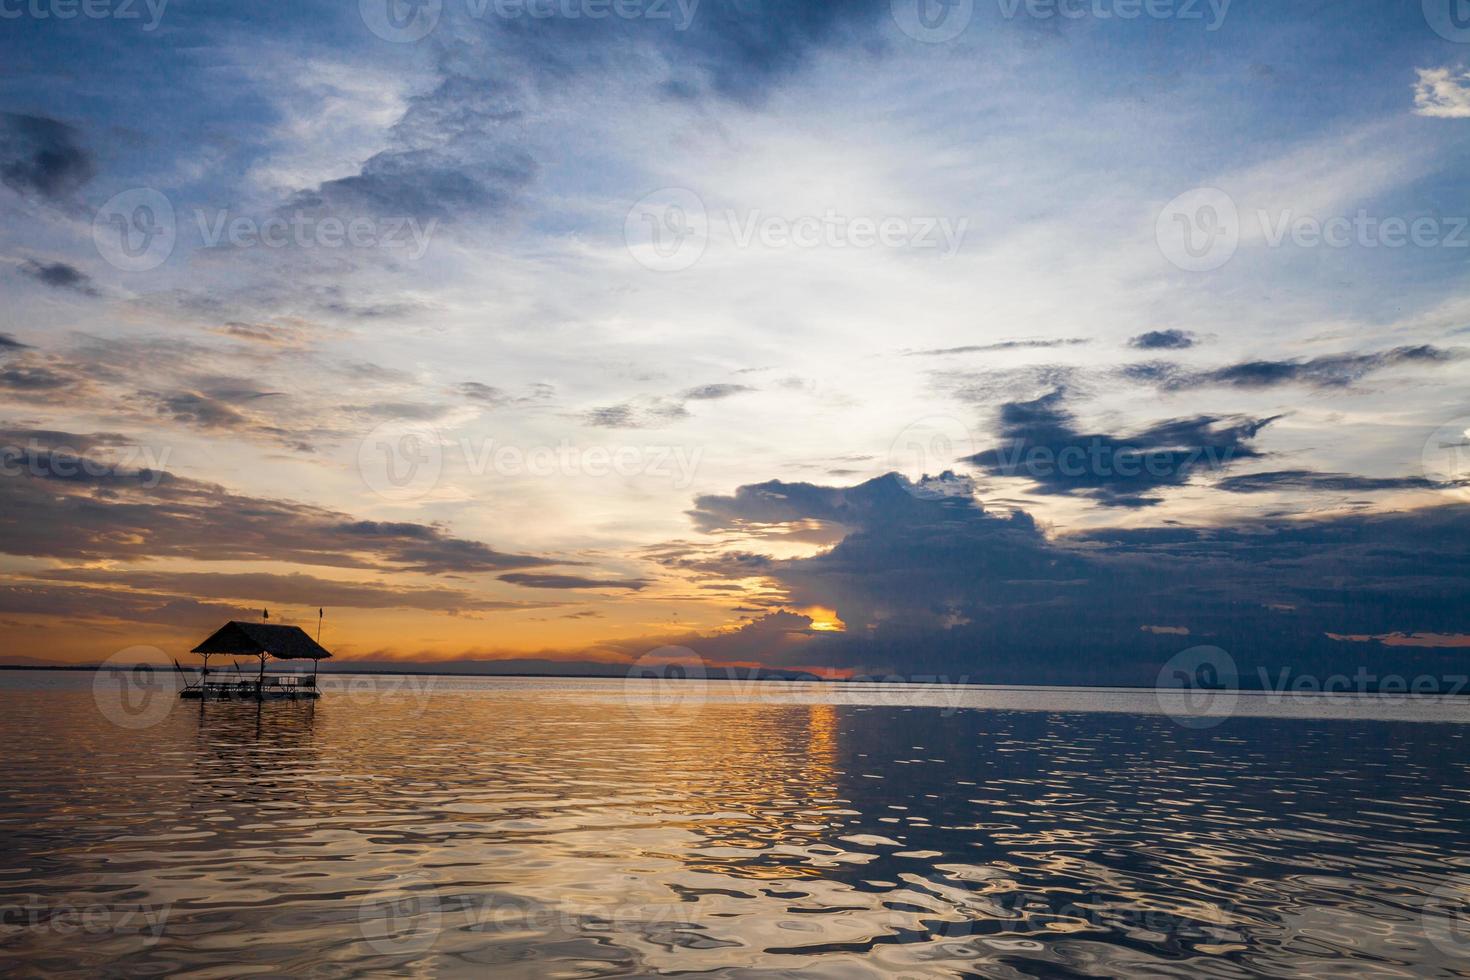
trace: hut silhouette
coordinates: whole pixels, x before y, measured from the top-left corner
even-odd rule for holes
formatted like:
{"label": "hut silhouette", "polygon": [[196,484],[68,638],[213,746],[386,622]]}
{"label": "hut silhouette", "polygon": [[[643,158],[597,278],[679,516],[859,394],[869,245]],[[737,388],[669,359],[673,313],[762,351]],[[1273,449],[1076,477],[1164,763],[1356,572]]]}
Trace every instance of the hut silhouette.
{"label": "hut silhouette", "polygon": [[[191,651],[204,657],[204,667],[199,684],[182,692],[185,697],[228,696],[242,694],[260,699],[267,697],[298,697],[315,698],[319,696],[316,683],[317,667],[321,659],[329,659],[333,655],[298,627],[230,620]],[[257,679],[253,685],[245,682],[249,690],[242,690],[238,681],[233,687],[217,682],[212,685],[208,680],[208,658],[215,655],[258,657],[260,666]],[[286,660],[311,659],[314,663],[312,676],[288,685],[278,678],[271,686],[266,684],[265,665],[267,658]]]}

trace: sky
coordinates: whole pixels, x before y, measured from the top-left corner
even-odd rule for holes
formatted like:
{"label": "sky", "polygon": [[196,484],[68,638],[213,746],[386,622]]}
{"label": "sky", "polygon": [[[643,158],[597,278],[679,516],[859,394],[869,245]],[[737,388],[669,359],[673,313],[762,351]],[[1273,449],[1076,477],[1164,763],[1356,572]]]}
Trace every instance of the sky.
{"label": "sky", "polygon": [[675,645],[715,665],[1022,682],[1139,681],[1186,647],[1218,646],[1246,664],[1446,671],[1470,645],[1470,388],[1470,25],[1453,0],[1348,3],[1199,0],[787,0],[362,0],[359,4],[0,0],[0,663],[96,663],[149,644],[178,657],[226,619],[259,617],[316,628],[339,659],[382,662],[518,660],[623,665]]}

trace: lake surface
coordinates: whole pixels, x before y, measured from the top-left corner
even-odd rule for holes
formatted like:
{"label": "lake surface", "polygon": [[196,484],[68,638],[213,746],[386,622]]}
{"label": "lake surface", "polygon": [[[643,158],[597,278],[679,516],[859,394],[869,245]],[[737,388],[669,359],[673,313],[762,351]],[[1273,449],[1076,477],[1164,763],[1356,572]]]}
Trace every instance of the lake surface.
{"label": "lake surface", "polygon": [[575,977],[687,974],[726,977],[1470,976],[1470,700],[1241,696],[1209,724],[1169,714],[1151,692],[538,679],[336,678],[320,703],[192,703],[103,674],[0,672],[0,912],[0,970],[11,975],[359,975]]}

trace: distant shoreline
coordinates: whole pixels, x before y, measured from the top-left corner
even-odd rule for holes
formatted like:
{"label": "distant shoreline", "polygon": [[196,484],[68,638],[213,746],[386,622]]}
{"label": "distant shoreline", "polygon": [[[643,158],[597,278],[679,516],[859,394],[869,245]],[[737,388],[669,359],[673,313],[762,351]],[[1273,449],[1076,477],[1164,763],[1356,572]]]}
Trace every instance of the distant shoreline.
{"label": "distant shoreline", "polygon": [[[926,675],[929,679],[889,679],[866,675],[850,678],[824,678],[813,675],[773,674],[753,677],[723,676],[711,673],[700,678],[666,677],[659,680],[693,680],[732,683],[771,682],[869,685],[898,684],[927,687],[942,686],[982,689],[1031,690],[1153,691],[1161,690],[1157,685],[1113,683],[1013,683],[962,681]],[[531,672],[497,673],[458,671],[364,669],[334,669],[320,673],[323,678],[343,676],[417,676],[486,679],[614,680],[628,679],[628,673],[587,674]],[[1321,691],[1276,690],[1257,684],[1243,684],[1235,688],[1197,689],[1196,693],[1276,694],[1280,696],[1327,695],[1337,696],[1470,697],[1470,689],[1415,693],[1403,690],[1382,691],[1376,687],[1359,690]],[[37,671],[96,672],[100,670],[125,670],[129,668],[100,665],[0,665],[0,671]],[[300,672],[267,670],[267,675],[292,675]],[[192,666],[183,669],[197,673],[200,668]]]}

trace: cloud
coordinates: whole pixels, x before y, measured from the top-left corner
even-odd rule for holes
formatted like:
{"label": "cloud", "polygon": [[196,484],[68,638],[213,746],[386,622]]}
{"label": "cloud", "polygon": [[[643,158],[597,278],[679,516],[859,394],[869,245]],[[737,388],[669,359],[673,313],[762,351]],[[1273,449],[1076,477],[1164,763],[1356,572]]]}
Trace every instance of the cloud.
{"label": "cloud", "polygon": [[167,453],[153,446],[129,464],[96,457],[91,450],[59,451],[56,443],[83,448],[99,437],[14,429],[0,436],[0,553],[71,560],[136,562],[146,559],[170,559],[292,562],[308,565],[420,572],[431,574],[495,572],[554,564],[545,558],[497,551],[481,542],[455,537],[438,525],[360,520],[338,510],[289,501],[236,494],[220,485],[177,476],[163,469],[159,457]]}
{"label": "cloud", "polygon": [[1422,477],[1414,476],[1378,478],[1339,473],[1319,472],[1304,470],[1285,470],[1237,475],[1224,479],[1214,484],[1215,489],[1236,493],[1254,493],[1286,490],[1310,492],[1344,492],[1348,493],[1440,488],[1440,484]]}
{"label": "cloud", "polygon": [[510,396],[501,389],[476,382],[464,382],[458,385],[458,390],[468,399],[497,407],[504,405],[510,401]]}
{"label": "cloud", "polygon": [[1418,79],[1414,87],[1415,115],[1437,118],[1470,118],[1470,72],[1444,67],[1429,69],[1417,69]]}
{"label": "cloud", "polygon": [[1187,483],[1195,473],[1224,469],[1236,460],[1260,456],[1249,444],[1273,418],[1197,416],[1158,422],[1129,435],[1086,433],[1077,428],[1074,417],[1064,406],[1066,391],[1061,388],[1036,400],[1003,404],[999,414],[999,429],[1007,444],[972,455],[965,460],[993,475],[1028,479],[1035,493],[1085,496],[1107,506],[1146,507],[1161,502],[1153,491]]}
{"label": "cloud", "polygon": [[28,258],[18,267],[22,273],[52,288],[73,291],[92,298],[101,295],[90,277],[72,265],[59,261],[47,263]]}
{"label": "cloud", "polygon": [[616,588],[637,591],[646,587],[648,583],[642,580],[596,579],[571,575],[535,573],[511,573],[498,576],[500,580],[525,587],[541,589],[563,589]]}
{"label": "cloud", "polygon": [[58,201],[64,199],[90,179],[96,171],[92,155],[81,146],[78,130],[50,117],[0,112],[0,181],[18,192]]}
{"label": "cloud", "polygon": [[682,403],[662,398],[646,396],[618,404],[591,409],[581,415],[582,424],[602,428],[646,428],[657,427],[689,417],[689,413]]}
{"label": "cloud", "polygon": [[923,356],[947,356],[981,352],[993,352],[1023,349],[1045,349],[1084,345],[1092,342],[1087,338],[1064,338],[1060,339],[1037,339],[1015,340],[982,345],[972,345],[935,349],[908,351],[903,354],[908,357]]}
{"label": "cloud", "polygon": [[[395,585],[387,581],[365,582],[342,582],[302,573],[277,574],[258,572],[178,572],[77,568],[38,572],[30,577],[56,583],[60,592],[79,585],[117,589],[136,594],[157,594],[209,600],[231,600],[241,609],[257,609],[263,603],[358,608],[408,608],[443,613],[476,612],[542,607],[554,604],[497,599],[460,589]],[[143,601],[156,601],[155,595],[142,595]],[[82,614],[85,610],[75,609],[70,614]]]}
{"label": "cloud", "polygon": [[[1470,577],[1470,505],[1454,504],[1399,513],[1331,515],[1302,519],[1254,519],[1199,525],[1109,529],[1052,537],[1025,513],[994,514],[972,499],[915,497],[901,478],[891,474],[851,488],[771,482],[741,487],[730,496],[698,498],[695,525],[723,531],[761,522],[840,519],[848,531],[837,545],[811,557],[782,560],[768,556],[718,556],[700,565],[737,581],[760,576],[789,608],[832,608],[848,630],[804,637],[794,646],[754,635],[731,641],[728,634],[685,641],[699,653],[778,664],[876,667],[904,673],[941,673],[978,682],[1154,683],[1162,663],[1188,645],[1211,644],[1227,649],[1248,679],[1288,664],[1298,673],[1341,671],[1342,651],[1328,634],[1470,634],[1463,599]],[[1429,671],[1453,665],[1427,659],[1418,663]]]}
{"label": "cloud", "polygon": [[0,356],[10,352],[15,351],[31,349],[30,345],[25,344],[18,341],[11,335],[6,333],[0,333]]}
{"label": "cloud", "polygon": [[681,393],[680,397],[686,400],[717,400],[757,390],[749,386],[738,384],[721,383],[717,384],[708,384],[688,389]]}
{"label": "cloud", "polygon": [[1197,339],[1193,333],[1176,329],[1170,329],[1161,331],[1151,331],[1135,336],[1129,340],[1129,346],[1138,349],[1186,349],[1196,345]]}
{"label": "cloud", "polygon": [[1349,387],[1371,374],[1399,366],[1430,366],[1448,363],[1460,359],[1464,354],[1458,349],[1444,349],[1425,344],[1399,347],[1372,353],[1346,353],[1307,359],[1272,360],[1254,360],[1203,371],[1190,371],[1168,362],[1156,361],[1124,366],[1120,372],[1128,379],[1156,385],[1166,390],[1179,390],[1211,386],[1263,388],[1294,384],[1301,384],[1325,389]]}

